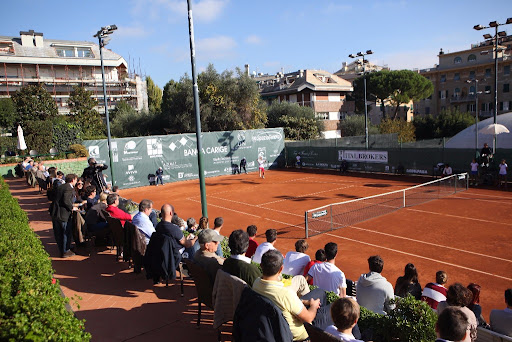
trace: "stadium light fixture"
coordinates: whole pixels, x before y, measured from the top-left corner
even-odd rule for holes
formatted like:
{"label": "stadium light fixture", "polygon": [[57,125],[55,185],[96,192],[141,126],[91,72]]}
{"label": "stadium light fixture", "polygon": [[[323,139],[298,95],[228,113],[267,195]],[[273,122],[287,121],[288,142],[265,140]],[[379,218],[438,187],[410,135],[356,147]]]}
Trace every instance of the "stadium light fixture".
{"label": "stadium light fixture", "polygon": [[[497,124],[498,100],[498,52],[502,50],[498,47],[498,38],[507,36],[505,32],[498,32],[498,28],[503,25],[512,24],[512,18],[508,18],[505,23],[500,23],[497,21],[493,21],[489,22],[489,26],[475,25],[472,29],[479,30],[491,28],[495,28],[495,33],[493,37],[491,34],[484,34],[484,39],[492,39],[493,43],[494,61],[495,72],[494,79],[494,124]],[[495,153],[497,146],[497,136],[495,133],[493,141],[493,153]],[[489,51],[482,51],[481,54],[485,54]]]}
{"label": "stadium light fixture", "polygon": [[114,172],[113,165],[112,150],[111,137],[108,107],[106,88],[105,74],[104,69],[103,53],[102,51],[104,46],[107,45],[110,40],[109,35],[113,33],[117,29],[117,25],[109,25],[102,28],[93,36],[98,38],[98,42],[99,46],[101,66],[102,78],[103,93],[105,112],[107,128],[107,138],[109,154],[109,163],[111,175],[112,186],[116,185],[115,184]]}
{"label": "stadium light fixture", "polygon": [[366,53],[361,52],[357,52],[357,54],[356,55],[352,54],[349,55],[350,58],[362,57],[363,73],[364,95],[364,99],[365,121],[365,148],[368,149],[369,147],[368,125],[368,119],[367,98],[366,73],[366,66],[367,60],[365,60],[365,55],[368,55],[373,54],[373,50],[366,50]]}

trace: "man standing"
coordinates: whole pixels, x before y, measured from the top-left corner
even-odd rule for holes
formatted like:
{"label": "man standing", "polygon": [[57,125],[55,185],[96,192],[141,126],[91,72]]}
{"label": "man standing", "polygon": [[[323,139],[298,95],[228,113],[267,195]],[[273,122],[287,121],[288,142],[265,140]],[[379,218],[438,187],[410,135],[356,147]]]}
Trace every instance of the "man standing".
{"label": "man standing", "polygon": [[505,302],[507,306],[504,310],[492,310],[490,316],[490,321],[491,329],[494,331],[507,336],[512,337],[512,288],[510,288],[505,291]]}
{"label": "man standing", "polygon": [[181,261],[181,254],[185,248],[191,248],[198,239],[197,237],[192,238],[192,234],[188,236],[191,238],[186,239],[183,233],[179,227],[171,222],[174,214],[174,207],[169,204],[164,204],[161,209],[161,213],[162,219],[157,225],[155,229],[158,233],[171,237],[173,248],[174,257],[176,265]]}
{"label": "man standing", "polygon": [[107,165],[97,163],[95,158],[89,158],[88,162],[89,166],[84,169],[82,176],[83,180],[90,180],[91,184],[95,186],[98,194],[102,192],[106,189],[106,184],[104,176],[101,171],[108,169]]}
{"label": "man standing", "polygon": [[143,199],[139,204],[139,212],[133,217],[132,222],[139,230],[143,235],[145,240],[145,244],[148,245],[152,234],[155,232],[155,229],[152,222],[149,217],[153,210],[153,202],[147,199]]}
{"label": "man standing", "polygon": [[370,273],[361,275],[357,284],[356,292],[357,302],[362,306],[378,314],[385,314],[384,307],[389,300],[394,298],[393,286],[381,274],[384,264],[383,259],[378,255],[369,257],[368,261]]}
{"label": "man standing", "polygon": [[242,167],[244,171],[247,175],[247,171],[246,168],[247,162],[245,157],[243,157],[240,162],[239,171],[240,174],[242,170]]}
{"label": "man standing", "polygon": [[302,341],[309,338],[304,326],[304,322],[312,323],[315,318],[320,305],[320,299],[301,300],[295,293],[284,286],[280,279],[283,268],[283,257],[279,251],[272,249],[263,254],[261,261],[262,277],[255,280],[252,288],[257,293],[271,300],[282,312],[284,317],[288,323],[293,336],[293,341]]}
{"label": "man standing", "polygon": [[277,239],[277,230],[273,229],[268,229],[265,233],[266,238],[267,242],[265,242],[259,245],[256,250],[254,256],[253,254],[252,261],[253,261],[257,263],[261,263],[261,258],[264,253],[271,249],[275,249],[274,245]]}
{"label": "man standing", "polygon": [[72,231],[71,216],[73,209],[73,198],[75,193],[74,188],[78,178],[76,174],[68,174],[65,178],[65,183],[57,188],[54,202],[52,205],[52,222],[56,241],[61,257],[66,258],[76,255],[70,250],[71,245]]}
{"label": "man standing", "polygon": [[345,275],[335,264],[335,260],[338,251],[338,247],[336,243],[330,242],[324,246],[327,261],[313,265],[310,269],[307,276],[307,280],[313,279],[313,284],[326,291],[331,291],[342,297],[346,297],[346,289],[347,287]]}
{"label": "man standing", "polygon": [[224,237],[210,229],[205,229],[199,234],[198,239],[200,245],[200,249],[194,255],[194,261],[199,264],[202,268],[206,270],[213,284],[215,281],[216,273],[222,266],[224,262],[224,258],[220,257],[215,253],[220,243]]}
{"label": "man standing", "polygon": [[262,276],[261,272],[256,265],[251,263],[251,259],[245,255],[249,245],[249,237],[247,233],[242,230],[234,230],[229,237],[229,247],[231,251],[231,256],[224,261],[222,268],[224,271],[245,281],[250,288],[256,279]]}
{"label": "man standing", "polygon": [[156,186],[158,186],[159,181],[162,186],[163,184],[163,178],[162,180],[163,171],[162,167],[160,167],[156,170],[155,175],[156,173]]}

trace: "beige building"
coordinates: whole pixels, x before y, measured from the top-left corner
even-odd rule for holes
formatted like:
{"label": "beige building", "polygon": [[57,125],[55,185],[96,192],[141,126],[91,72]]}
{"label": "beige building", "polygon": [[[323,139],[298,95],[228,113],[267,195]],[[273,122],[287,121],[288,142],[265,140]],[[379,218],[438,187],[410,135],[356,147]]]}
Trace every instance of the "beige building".
{"label": "beige building", "polygon": [[323,120],[324,124],[324,131],[322,134],[324,138],[332,138],[341,137],[341,132],[339,126],[339,122],[342,117],[348,113],[354,111],[353,103],[348,103],[346,100],[347,93],[354,91],[351,83],[335,75],[323,70],[300,70],[298,71],[284,74],[280,72],[275,75],[260,75],[254,78],[259,83],[261,98],[270,104],[274,101],[282,102],[285,101],[313,108],[317,116]]}
{"label": "beige building", "polygon": [[[432,81],[434,88],[434,94],[429,98],[415,103],[414,114],[428,114],[437,115],[444,109],[453,108],[465,112],[471,112],[474,116],[476,109],[480,118],[486,118],[494,115],[495,66],[492,42],[486,41],[478,44],[474,44],[467,50],[446,53],[441,50],[439,54],[439,64],[430,69],[420,70],[421,74]],[[498,54],[498,109],[497,114],[508,112],[512,110],[512,94],[510,88],[511,83],[512,49],[512,35],[500,39],[500,50]],[[475,95],[478,90],[478,108],[475,108]]]}
{"label": "beige building", "polygon": [[[60,114],[69,114],[67,102],[74,85],[82,86],[93,92],[93,97],[98,100],[98,111],[104,114],[104,107],[99,45],[91,42],[44,39],[43,34],[31,30],[27,32],[20,32],[20,37],[14,37],[0,36],[0,98],[10,97],[15,91],[26,85],[37,84],[43,84],[55,100]],[[118,101],[125,100],[138,110],[148,109],[146,82],[138,75],[129,73],[127,63],[122,56],[104,48],[103,52],[107,93],[107,98],[109,109],[113,109]]]}

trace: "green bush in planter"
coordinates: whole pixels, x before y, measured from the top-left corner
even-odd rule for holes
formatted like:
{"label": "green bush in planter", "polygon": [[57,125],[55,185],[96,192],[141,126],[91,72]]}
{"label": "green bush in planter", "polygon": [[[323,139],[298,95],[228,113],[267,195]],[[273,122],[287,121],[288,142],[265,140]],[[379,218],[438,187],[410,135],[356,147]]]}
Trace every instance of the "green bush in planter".
{"label": "green bush in planter", "polygon": [[52,277],[53,271],[49,257],[35,233],[29,228],[27,216],[10,193],[7,185],[0,176],[0,341],[90,341],[90,334],[84,331],[84,322],[77,319],[64,306],[69,301],[61,296],[58,284]]}

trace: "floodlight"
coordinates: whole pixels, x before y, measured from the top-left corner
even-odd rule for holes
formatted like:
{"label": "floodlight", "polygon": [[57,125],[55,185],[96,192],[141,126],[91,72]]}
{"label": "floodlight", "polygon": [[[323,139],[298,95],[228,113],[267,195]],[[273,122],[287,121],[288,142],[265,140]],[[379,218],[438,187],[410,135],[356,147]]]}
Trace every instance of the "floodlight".
{"label": "floodlight", "polygon": [[496,27],[500,25],[496,22],[498,21],[493,21],[489,23],[490,28],[491,27]]}
{"label": "floodlight", "polygon": [[485,28],[481,25],[475,25],[473,28],[476,30],[481,30]]}
{"label": "floodlight", "polygon": [[373,51],[371,50],[367,50],[366,53],[368,55],[373,54]]}
{"label": "floodlight", "polygon": [[350,54],[349,57],[352,58],[356,58],[356,55],[352,54]]}
{"label": "floodlight", "polygon": [[359,52],[358,51],[357,56],[363,56],[365,55],[361,52]]}
{"label": "floodlight", "polygon": [[508,18],[506,22],[506,24],[512,24],[512,18]]}
{"label": "floodlight", "polygon": [[485,34],[482,36],[486,39],[490,39],[493,37],[489,34]]}
{"label": "floodlight", "polygon": [[498,36],[501,37],[505,37],[506,36],[506,32],[504,31],[500,31],[499,33],[498,31]]}

